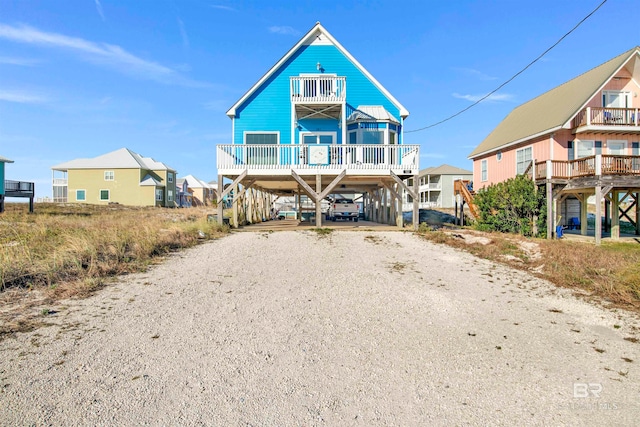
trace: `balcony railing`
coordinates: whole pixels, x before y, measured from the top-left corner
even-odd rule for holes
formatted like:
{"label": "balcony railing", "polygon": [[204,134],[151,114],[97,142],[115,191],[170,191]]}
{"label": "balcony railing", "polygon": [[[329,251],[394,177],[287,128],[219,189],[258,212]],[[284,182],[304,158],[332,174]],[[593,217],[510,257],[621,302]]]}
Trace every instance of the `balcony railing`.
{"label": "balcony railing", "polygon": [[361,170],[402,169],[417,169],[419,165],[419,145],[373,145],[351,144],[346,145],[338,144],[331,145],[321,144],[298,145],[284,144],[273,145],[265,144],[258,144],[244,145],[217,145],[217,169],[222,170],[257,170],[324,169],[357,169]]}
{"label": "balcony railing", "polygon": [[549,160],[535,163],[535,179],[571,179],[591,176],[614,175],[640,175],[640,156],[604,155],[596,155],[574,160],[566,161]]}
{"label": "balcony railing", "polygon": [[290,85],[291,101],[294,103],[315,103],[319,104],[328,103],[340,103],[346,101],[346,78],[334,76],[307,76],[303,77],[290,77]]}
{"label": "balcony railing", "polygon": [[631,126],[638,127],[640,123],[640,119],[638,116],[639,108],[610,108],[588,107],[581,111],[580,111],[574,120],[573,125],[574,129],[581,126]]}
{"label": "balcony railing", "polygon": [[4,184],[5,186],[5,195],[13,197],[33,197],[34,193],[35,184],[32,182],[26,182],[9,180],[5,180]]}

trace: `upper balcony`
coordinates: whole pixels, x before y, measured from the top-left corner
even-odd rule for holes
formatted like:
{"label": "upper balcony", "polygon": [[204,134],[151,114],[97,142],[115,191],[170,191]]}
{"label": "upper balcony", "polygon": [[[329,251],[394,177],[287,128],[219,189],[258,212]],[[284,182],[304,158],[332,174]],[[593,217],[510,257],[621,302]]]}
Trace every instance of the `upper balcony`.
{"label": "upper balcony", "polygon": [[588,107],[579,112],[573,121],[572,127],[576,133],[580,132],[596,130],[607,131],[615,130],[616,131],[625,131],[640,132],[640,118],[638,115],[640,109],[636,108],[612,108]]}
{"label": "upper balcony", "polygon": [[344,103],[346,100],[346,78],[332,75],[318,75],[316,76],[310,76],[290,77],[290,86],[291,102],[295,104],[329,104]]}

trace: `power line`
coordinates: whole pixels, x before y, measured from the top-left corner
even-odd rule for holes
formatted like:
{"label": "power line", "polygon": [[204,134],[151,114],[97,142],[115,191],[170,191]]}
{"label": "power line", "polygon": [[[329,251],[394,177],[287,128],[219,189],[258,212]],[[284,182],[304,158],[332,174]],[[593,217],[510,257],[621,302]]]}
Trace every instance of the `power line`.
{"label": "power line", "polygon": [[565,34],[550,47],[547,49],[540,55],[523,68],[499,86],[470,105],[454,114],[444,119],[430,125],[417,129],[406,131],[403,133],[412,133],[422,131],[436,126],[446,122],[467,111],[489,97],[512,81],[554,48],[564,39],[568,36],[590,17],[607,2],[607,0],[603,0],[599,5],[579,22],[569,31]]}

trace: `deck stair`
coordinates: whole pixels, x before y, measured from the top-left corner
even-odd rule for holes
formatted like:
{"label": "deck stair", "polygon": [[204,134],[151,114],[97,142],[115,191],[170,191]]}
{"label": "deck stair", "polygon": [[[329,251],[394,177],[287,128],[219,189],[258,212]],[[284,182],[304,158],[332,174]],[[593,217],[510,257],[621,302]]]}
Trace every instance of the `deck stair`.
{"label": "deck stair", "polygon": [[478,208],[474,202],[474,198],[475,192],[469,189],[470,180],[455,180],[454,183],[454,194],[456,195],[460,194],[465,202],[469,207],[470,212],[475,219],[479,219],[479,212]]}

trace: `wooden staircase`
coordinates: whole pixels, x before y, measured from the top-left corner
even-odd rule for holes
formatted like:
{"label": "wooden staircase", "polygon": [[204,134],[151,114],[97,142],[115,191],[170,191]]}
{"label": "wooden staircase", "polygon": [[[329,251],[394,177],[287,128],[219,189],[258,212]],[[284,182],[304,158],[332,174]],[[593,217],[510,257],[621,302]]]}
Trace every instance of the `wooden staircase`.
{"label": "wooden staircase", "polygon": [[460,194],[465,202],[469,207],[470,212],[475,219],[479,219],[479,211],[473,200],[475,193],[469,190],[468,185],[471,182],[468,180],[455,180],[454,183],[454,195]]}

